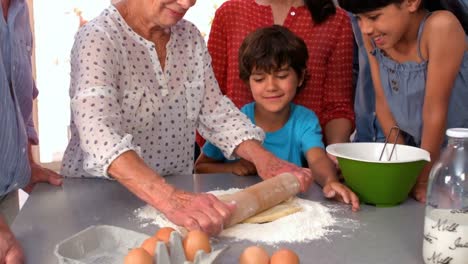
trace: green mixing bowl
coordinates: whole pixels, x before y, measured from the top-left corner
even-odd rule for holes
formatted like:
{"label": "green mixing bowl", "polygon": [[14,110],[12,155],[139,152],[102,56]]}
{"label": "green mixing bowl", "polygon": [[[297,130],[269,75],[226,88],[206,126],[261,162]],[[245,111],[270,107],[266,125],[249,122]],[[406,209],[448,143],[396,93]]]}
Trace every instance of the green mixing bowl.
{"label": "green mixing bowl", "polygon": [[394,206],[406,200],[410,191],[416,182],[418,176],[425,164],[430,161],[430,154],[425,150],[419,148],[403,145],[396,145],[390,161],[388,161],[394,144],[387,144],[381,160],[382,161],[378,161],[384,147],[384,143],[341,143],[329,145],[326,149],[328,153],[336,157],[346,183],[359,197],[362,202],[375,205],[379,207],[385,207]]}

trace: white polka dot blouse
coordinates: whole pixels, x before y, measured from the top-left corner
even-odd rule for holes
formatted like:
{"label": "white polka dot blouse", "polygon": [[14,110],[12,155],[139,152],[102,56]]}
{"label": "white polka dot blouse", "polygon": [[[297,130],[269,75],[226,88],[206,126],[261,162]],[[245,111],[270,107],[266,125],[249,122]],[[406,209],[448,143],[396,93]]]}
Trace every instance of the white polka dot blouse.
{"label": "white polka dot blouse", "polygon": [[136,151],[148,165],[161,175],[180,174],[191,174],[193,167],[193,152],[196,129],[208,140],[218,146],[228,158],[232,158],[234,149],[244,140],[253,139],[262,141],[264,137],[263,131],[251,123],[247,117],[238,110],[230,100],[221,94],[211,66],[211,60],[202,36],[196,27],[188,21],[182,20],[172,27],[170,39],[167,45],[167,52],[164,70],[160,65],[154,44],[140,36],[127,25],[115,7],[111,6],[95,19],[84,25],[77,33],[71,55],[71,83],[70,87],[71,105],[71,138],[63,159],[61,172],[64,176],[77,177],[109,177],[107,170],[112,161],[124,152],[131,150]]}

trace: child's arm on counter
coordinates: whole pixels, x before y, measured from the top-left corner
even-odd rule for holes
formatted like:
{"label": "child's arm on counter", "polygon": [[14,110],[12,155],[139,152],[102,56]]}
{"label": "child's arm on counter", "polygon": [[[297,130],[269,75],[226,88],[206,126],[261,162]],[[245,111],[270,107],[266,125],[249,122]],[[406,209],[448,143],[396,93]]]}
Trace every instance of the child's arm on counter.
{"label": "child's arm on counter", "polygon": [[325,197],[330,198],[335,198],[348,204],[352,204],[352,210],[356,211],[360,209],[359,200],[357,196],[346,186],[339,182],[336,173],[336,169],[332,161],[328,157],[323,149],[319,147],[315,147],[310,149],[306,153],[306,158],[310,169],[315,179],[323,188],[323,192]]}
{"label": "child's arm on counter", "polygon": [[226,162],[219,160],[211,158],[206,155],[202,152],[198,158],[195,163],[195,173],[232,173],[240,176],[255,175],[257,174],[254,164],[246,160],[242,159],[232,162]]}

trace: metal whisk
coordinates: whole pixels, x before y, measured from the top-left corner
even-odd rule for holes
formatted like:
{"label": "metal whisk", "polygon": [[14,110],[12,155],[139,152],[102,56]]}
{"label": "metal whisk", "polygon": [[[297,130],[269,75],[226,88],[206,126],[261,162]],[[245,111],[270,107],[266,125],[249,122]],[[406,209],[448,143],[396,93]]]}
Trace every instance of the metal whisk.
{"label": "metal whisk", "polygon": [[388,142],[394,130],[396,131],[396,135],[391,152],[388,158],[388,161],[390,161],[394,152],[394,150],[400,134],[400,128],[397,126],[393,126],[390,131],[388,136],[386,138],[385,143],[381,152],[379,159],[380,162],[382,158]]}

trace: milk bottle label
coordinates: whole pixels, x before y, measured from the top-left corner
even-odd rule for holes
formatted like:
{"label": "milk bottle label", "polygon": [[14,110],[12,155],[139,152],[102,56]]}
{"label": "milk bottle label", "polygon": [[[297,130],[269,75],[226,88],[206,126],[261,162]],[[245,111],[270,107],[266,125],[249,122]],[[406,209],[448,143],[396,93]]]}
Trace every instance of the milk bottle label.
{"label": "milk bottle label", "polygon": [[423,257],[426,264],[468,264],[468,209],[461,210],[439,209],[428,209],[425,219],[423,249]]}

